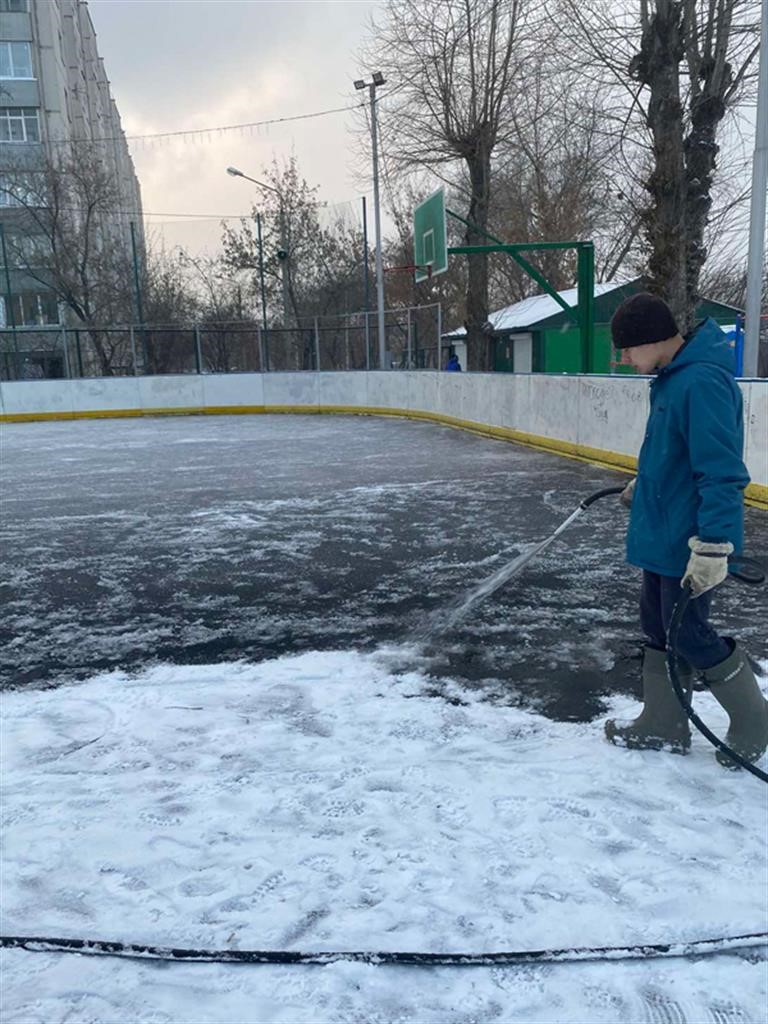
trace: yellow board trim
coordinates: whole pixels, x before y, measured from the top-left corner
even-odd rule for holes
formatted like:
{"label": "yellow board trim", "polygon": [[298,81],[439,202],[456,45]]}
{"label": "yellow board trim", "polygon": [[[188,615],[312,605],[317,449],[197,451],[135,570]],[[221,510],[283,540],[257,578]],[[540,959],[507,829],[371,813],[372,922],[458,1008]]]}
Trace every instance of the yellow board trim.
{"label": "yellow board trim", "polygon": [[[504,427],[498,427],[461,419],[440,413],[394,408],[330,405],[311,406],[293,405],[240,405],[236,406],[179,407],[0,414],[0,423],[112,418],[136,418],[148,416],[287,414],[314,415],[355,415],[388,416],[428,421],[463,430],[482,436],[503,440],[600,467],[632,474],[636,471],[637,459],[628,455]],[[745,490],[746,504],[768,512],[768,486],[752,483]]]}

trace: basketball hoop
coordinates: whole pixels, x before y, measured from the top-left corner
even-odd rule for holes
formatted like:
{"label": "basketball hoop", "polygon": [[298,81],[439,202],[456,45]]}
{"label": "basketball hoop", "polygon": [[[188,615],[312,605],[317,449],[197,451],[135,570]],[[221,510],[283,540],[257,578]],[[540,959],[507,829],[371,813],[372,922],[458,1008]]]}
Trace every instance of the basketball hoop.
{"label": "basketball hoop", "polygon": [[383,273],[398,272],[410,272],[415,273],[419,271],[426,273],[427,278],[431,278],[432,274],[432,264],[410,264],[383,268]]}

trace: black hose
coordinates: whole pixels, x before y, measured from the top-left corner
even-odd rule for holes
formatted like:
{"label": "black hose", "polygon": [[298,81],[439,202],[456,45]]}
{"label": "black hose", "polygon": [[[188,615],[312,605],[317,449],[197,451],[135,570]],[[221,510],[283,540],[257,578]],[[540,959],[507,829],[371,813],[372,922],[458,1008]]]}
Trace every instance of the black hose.
{"label": "black hose", "polygon": [[[695,712],[680,682],[678,670],[677,639],[681,623],[692,597],[692,593],[689,583],[684,589],[675,606],[668,631],[668,639],[667,662],[669,678],[676,695],[688,718],[698,730],[711,744],[730,758],[737,764],[764,782],[768,783],[768,774],[757,767],[734,751],[710,730]],[[750,576],[740,570],[732,573],[737,579],[756,585],[765,579],[757,579],[757,574]],[[739,564],[755,566],[757,564],[743,558]]]}
{"label": "black hose", "polygon": [[0,946],[36,952],[57,952],[183,962],[215,962],[226,963],[323,965],[346,961],[359,962],[373,965],[452,966],[477,967],[481,966],[512,965],[547,962],[552,963],[641,959],[674,958],[720,954],[766,946],[767,932],[748,934],[687,942],[648,944],[619,947],[589,947],[480,953],[434,953],[387,951],[332,951],[304,952],[292,950],[217,950],[154,946],[110,941],[22,936],[0,936]]}
{"label": "black hose", "polygon": [[623,485],[603,489],[594,493],[582,501],[580,505],[581,509],[585,510],[591,506],[594,503],[604,497],[621,494],[625,489],[627,485]]}

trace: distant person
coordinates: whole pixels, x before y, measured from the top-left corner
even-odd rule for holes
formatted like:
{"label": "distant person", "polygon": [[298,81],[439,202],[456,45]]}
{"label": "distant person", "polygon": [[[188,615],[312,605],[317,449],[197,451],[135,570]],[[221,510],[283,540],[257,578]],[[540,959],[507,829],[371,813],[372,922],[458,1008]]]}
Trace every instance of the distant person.
{"label": "distant person", "polygon": [[[725,743],[749,763],[759,760],[768,745],[768,709],[745,652],[734,639],[720,636],[708,621],[712,593],[728,576],[728,555],[741,552],[743,540],[743,492],[750,479],[742,458],[744,439],[742,394],[734,378],[734,355],[723,332],[711,318],[701,322],[684,338],[664,300],[641,292],[621,303],[611,322],[613,344],[639,373],[656,375],[651,385],[650,411],[636,477],[626,488],[621,500],[631,508],[627,540],[627,562],[643,570],[639,618],[645,638],[642,673],[644,707],[637,719],[624,723],[609,720],[604,728],[611,743],[631,748],[687,753],[691,742],[689,722],[668,678],[666,663],[669,625],[683,586],[690,586],[692,596],[680,625],[676,644],[681,685],[689,694],[697,674],[731,719]],[[726,768],[738,767],[724,752],[716,751],[717,760]]]}
{"label": "distant person", "polygon": [[462,368],[460,364],[459,357],[454,353],[448,360],[445,367],[445,372],[461,372]]}

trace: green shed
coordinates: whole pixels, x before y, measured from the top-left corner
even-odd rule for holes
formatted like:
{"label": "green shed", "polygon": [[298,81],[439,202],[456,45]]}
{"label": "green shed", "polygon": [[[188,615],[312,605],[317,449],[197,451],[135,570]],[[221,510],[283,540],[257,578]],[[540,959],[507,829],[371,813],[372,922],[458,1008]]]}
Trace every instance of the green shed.
{"label": "green shed", "polygon": [[[586,371],[592,373],[633,372],[631,368],[615,365],[610,330],[610,322],[614,312],[624,299],[647,288],[647,280],[640,277],[630,281],[614,281],[595,284],[594,313],[594,329],[587,368],[581,366],[580,332],[574,316],[562,309],[552,297],[546,294],[537,295],[497,311],[489,317],[493,342],[493,369],[499,372],[577,373]],[[733,306],[703,298],[697,308],[697,319],[711,317],[722,326],[731,326],[743,311]],[[446,344],[464,341],[466,331],[462,328],[442,336]],[[574,288],[559,292],[562,300],[575,307],[578,291]]]}

